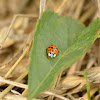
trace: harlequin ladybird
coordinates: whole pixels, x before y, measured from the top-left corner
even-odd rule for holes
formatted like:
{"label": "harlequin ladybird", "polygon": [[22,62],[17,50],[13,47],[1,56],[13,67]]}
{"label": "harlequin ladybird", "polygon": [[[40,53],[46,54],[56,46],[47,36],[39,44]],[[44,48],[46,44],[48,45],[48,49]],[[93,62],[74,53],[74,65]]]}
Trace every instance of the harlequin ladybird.
{"label": "harlequin ladybird", "polygon": [[58,48],[56,48],[58,47],[54,45],[50,45],[47,49],[46,51],[48,56],[51,58],[53,58],[57,56],[59,52]]}

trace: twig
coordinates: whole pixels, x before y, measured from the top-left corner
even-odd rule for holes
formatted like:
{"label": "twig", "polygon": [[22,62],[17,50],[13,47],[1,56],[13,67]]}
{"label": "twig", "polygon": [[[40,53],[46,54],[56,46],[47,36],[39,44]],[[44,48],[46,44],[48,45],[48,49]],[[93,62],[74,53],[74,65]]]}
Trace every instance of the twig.
{"label": "twig", "polygon": [[98,12],[100,18],[100,0],[97,0],[98,6],[99,14]]}
{"label": "twig", "polygon": [[81,13],[84,3],[85,0],[79,0],[79,3],[75,11],[74,18],[78,19]]}
{"label": "twig", "polygon": [[70,93],[66,94],[72,99],[70,100],[75,100],[75,99]]}
{"label": "twig", "polygon": [[45,9],[46,4],[46,0],[40,0],[40,15],[39,15],[40,17],[42,13]]}
{"label": "twig", "polygon": [[69,1],[67,0],[63,0],[63,1],[56,11],[58,13],[63,6],[64,6],[65,2]]}
{"label": "twig", "polygon": [[26,89],[22,92],[22,96],[27,97],[28,95],[28,89]]}
{"label": "twig", "polygon": [[[59,83],[61,78],[62,72],[56,76],[55,79],[55,80],[51,88],[49,89],[53,90],[57,88],[55,87],[57,87]],[[50,96],[49,95],[48,100],[53,100],[54,96]]]}
{"label": "twig", "polygon": [[69,69],[67,73],[67,76],[70,76],[74,74],[76,70],[77,64],[79,62],[77,62],[73,64]]}
{"label": "twig", "polygon": [[31,33],[28,38],[26,44],[26,46],[25,46],[22,54],[16,62],[6,74],[4,77],[5,78],[7,78],[10,74],[16,67],[21,60],[22,60],[29,50],[31,45],[32,39],[33,35],[32,37],[33,33]]}
{"label": "twig", "polygon": [[26,48],[26,52],[25,50],[20,57],[16,62],[6,74],[4,77],[5,78],[7,78],[16,67],[21,60],[23,59],[26,54],[28,50]]}
{"label": "twig", "polygon": [[[8,93],[14,86],[13,85],[9,85],[4,91],[0,93],[0,99],[2,99],[2,97]],[[28,75],[28,70],[19,77],[15,80],[15,82],[19,82],[20,81],[25,77],[26,77],[27,73]]]}
{"label": "twig", "polygon": [[20,83],[15,82],[5,79],[4,78],[0,76],[0,82],[6,83],[11,85],[16,86],[18,87],[27,89],[29,87],[27,85]]}
{"label": "twig", "polygon": [[59,98],[63,100],[70,100],[64,97],[51,92],[47,91],[43,93],[46,93],[44,94],[52,95]]}
{"label": "twig", "polygon": [[4,63],[0,65],[0,70],[4,69],[6,67],[12,62],[16,61],[18,57],[22,54],[23,50],[22,52],[22,47],[19,51],[19,52],[16,53],[10,60],[5,63],[4,61]]}
{"label": "twig", "polygon": [[83,23],[92,15],[94,15],[92,14],[96,11],[96,7],[94,6],[93,6],[83,14],[81,18],[80,16],[79,22]]}

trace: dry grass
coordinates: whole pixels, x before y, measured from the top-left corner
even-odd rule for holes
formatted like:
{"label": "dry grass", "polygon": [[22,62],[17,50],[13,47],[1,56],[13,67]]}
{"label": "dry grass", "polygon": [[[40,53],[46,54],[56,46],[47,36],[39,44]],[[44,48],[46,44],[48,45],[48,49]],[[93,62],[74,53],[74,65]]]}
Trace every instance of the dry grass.
{"label": "dry grass", "polygon": [[[40,4],[39,5],[39,0],[7,0],[9,1],[4,0],[0,0],[0,41],[2,48],[0,51],[0,89],[1,91],[0,96],[1,100],[3,96],[3,100],[27,100],[27,77],[28,71],[27,71],[29,63],[29,50],[31,45],[33,33],[34,29],[35,31],[35,26],[38,18],[41,14],[44,9],[51,9],[59,13],[59,15],[69,16],[76,19],[81,23],[85,24],[87,27],[96,17],[100,17],[100,1],[98,0],[48,0],[45,6],[46,7],[42,6],[41,11],[39,10]],[[83,55],[81,59],[74,64],[68,69],[65,69],[56,79],[53,86],[50,90],[50,92],[45,92],[37,97],[36,100],[47,100],[47,99],[51,100],[55,99],[56,100],[62,99],[67,100],[87,100],[86,83],[84,76],[85,69],[87,72],[88,70],[88,77],[87,75],[88,80],[90,83],[91,88],[90,92],[91,100],[100,100],[100,39],[97,39],[90,49]],[[19,17],[15,20],[14,21],[14,25],[13,25],[9,27],[9,26],[11,22],[13,17],[16,13],[31,14],[33,15],[29,17],[31,18],[27,18],[27,16],[23,16]],[[9,35],[7,35],[7,40],[2,44],[4,38],[8,29],[8,28],[12,29],[11,30]],[[16,82],[20,82],[20,84],[18,83]]]}

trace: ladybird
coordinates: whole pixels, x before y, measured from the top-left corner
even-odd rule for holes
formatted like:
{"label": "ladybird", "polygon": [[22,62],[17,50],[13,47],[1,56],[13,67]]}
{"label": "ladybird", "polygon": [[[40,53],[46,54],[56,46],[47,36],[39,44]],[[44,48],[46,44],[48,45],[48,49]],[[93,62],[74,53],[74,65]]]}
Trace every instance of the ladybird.
{"label": "ladybird", "polygon": [[47,55],[51,58],[53,58],[57,56],[59,52],[58,47],[54,45],[50,45],[46,50]]}

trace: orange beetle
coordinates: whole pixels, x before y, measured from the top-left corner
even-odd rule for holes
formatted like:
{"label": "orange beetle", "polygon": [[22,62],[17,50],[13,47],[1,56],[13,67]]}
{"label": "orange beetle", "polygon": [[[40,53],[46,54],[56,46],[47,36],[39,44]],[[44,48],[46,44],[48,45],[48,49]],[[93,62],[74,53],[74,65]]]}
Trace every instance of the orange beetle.
{"label": "orange beetle", "polygon": [[50,45],[47,49],[46,51],[48,56],[51,58],[53,58],[57,56],[59,52],[58,47],[54,45]]}

